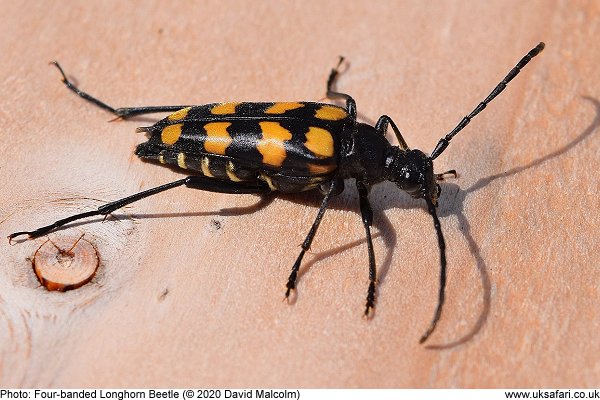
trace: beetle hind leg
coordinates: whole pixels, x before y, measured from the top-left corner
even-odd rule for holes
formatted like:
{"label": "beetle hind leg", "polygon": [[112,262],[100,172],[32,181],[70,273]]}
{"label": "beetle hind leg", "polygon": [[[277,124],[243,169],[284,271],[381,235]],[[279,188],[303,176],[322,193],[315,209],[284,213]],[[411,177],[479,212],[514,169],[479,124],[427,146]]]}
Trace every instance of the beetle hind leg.
{"label": "beetle hind leg", "polygon": [[254,182],[237,182],[225,181],[194,175],[131,195],[127,197],[105,204],[94,210],[73,215],[56,221],[56,222],[32,231],[24,231],[16,232],[8,236],[10,244],[15,237],[26,235],[31,239],[42,236],[72,222],[94,216],[107,215],[125,206],[167,190],[184,185],[189,188],[199,189],[213,192],[233,194],[262,193],[268,193],[270,190],[267,185],[260,181]]}
{"label": "beetle hind leg", "polygon": [[133,116],[161,112],[174,112],[184,108],[189,107],[184,105],[172,106],[154,106],[132,107],[115,108],[92,96],[87,93],[82,91],[69,80],[59,63],[56,61],[49,62],[58,69],[62,76],[62,81],[68,89],[87,101],[115,115],[116,117],[125,119]]}
{"label": "beetle hind leg", "polygon": [[326,93],[327,97],[332,98],[341,98],[346,100],[346,108],[349,115],[354,119],[356,119],[357,113],[355,100],[349,95],[344,93],[338,92],[333,90],[333,86],[339,74],[339,69],[344,60],[344,56],[340,56],[338,63],[331,71],[328,78],[327,82]]}

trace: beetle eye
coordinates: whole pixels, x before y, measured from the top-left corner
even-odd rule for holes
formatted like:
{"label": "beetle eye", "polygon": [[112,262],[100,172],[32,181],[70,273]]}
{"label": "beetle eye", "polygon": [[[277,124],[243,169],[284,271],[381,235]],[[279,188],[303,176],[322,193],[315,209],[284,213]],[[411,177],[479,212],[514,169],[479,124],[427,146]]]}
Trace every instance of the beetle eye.
{"label": "beetle eye", "polygon": [[399,173],[399,179],[397,180],[397,184],[401,189],[406,191],[412,193],[419,191],[421,187],[421,183],[419,181],[419,174],[407,169],[404,170]]}

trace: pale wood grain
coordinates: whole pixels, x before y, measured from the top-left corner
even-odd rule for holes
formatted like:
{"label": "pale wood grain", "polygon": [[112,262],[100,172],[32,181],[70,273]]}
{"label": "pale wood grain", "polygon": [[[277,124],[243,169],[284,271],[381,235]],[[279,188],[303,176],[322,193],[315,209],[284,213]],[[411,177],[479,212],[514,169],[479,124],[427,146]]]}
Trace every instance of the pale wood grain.
{"label": "pale wood grain", "polygon": [[[62,217],[182,177],[181,173],[138,161],[131,150],[144,139],[133,130],[151,119],[107,123],[111,116],[68,93],[48,61],[58,59],[82,88],[115,106],[202,103],[230,100],[317,100],[324,95],[325,77],[341,53],[351,62],[337,86],[356,97],[361,118],[371,122],[384,113],[394,117],[409,145],[427,151],[486,95],[524,53],[543,39],[548,47],[436,160],[436,171],[457,168],[460,176],[444,184],[439,212],[448,245],[449,275],[446,308],[431,342],[441,350],[417,345],[434,311],[439,271],[435,232],[424,205],[382,183],[370,194],[375,212],[375,247],[380,276],[376,316],[370,322],[361,318],[368,281],[366,249],[354,185],[331,204],[302,270],[296,302],[290,306],[282,302],[287,276],[317,210],[319,195],[285,196],[265,206],[255,196],[227,196],[177,188],[116,213],[116,220],[83,224],[51,234],[52,239],[76,240],[82,233],[98,250],[101,265],[91,284],[62,294],[41,288],[32,270],[31,258],[44,238],[11,246],[0,240],[0,385],[5,386],[81,386],[470,387],[597,387],[600,380],[598,225],[600,93],[599,2],[321,2],[151,2],[51,3],[6,1],[0,26],[1,137],[0,158],[0,233],[35,228]],[[222,212],[231,208],[248,208],[248,214]]]}

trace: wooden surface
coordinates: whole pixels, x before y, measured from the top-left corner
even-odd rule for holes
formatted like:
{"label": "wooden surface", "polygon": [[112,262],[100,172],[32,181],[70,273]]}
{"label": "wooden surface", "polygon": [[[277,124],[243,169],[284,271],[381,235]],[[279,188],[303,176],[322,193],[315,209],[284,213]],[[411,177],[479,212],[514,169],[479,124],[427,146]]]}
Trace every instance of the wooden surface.
{"label": "wooden surface", "polygon": [[74,291],[50,293],[37,282],[31,259],[46,237],[17,244],[0,241],[0,386],[93,386],[376,387],[596,387],[600,384],[598,163],[600,155],[600,2],[575,2],[275,2],[23,2],[3,1],[0,29],[1,137],[0,156],[0,234],[31,229],[132,193],[180,178],[182,173],[139,161],[131,152],[144,138],[134,128],[152,123],[151,117],[108,123],[112,116],[67,92],[49,61],[56,59],[84,89],[115,106],[274,100],[321,100],[327,75],[341,53],[350,61],[337,86],[356,98],[361,119],[372,123],[382,114],[392,115],[410,146],[427,151],[488,93],[522,55],[542,40],[548,47],[436,160],[436,172],[456,168],[460,175],[444,184],[439,212],[448,247],[448,296],[441,322],[428,347],[417,344],[435,309],[439,266],[435,232],[424,205],[385,182],[370,194],[375,213],[375,248],[380,277],[376,315],[370,322],[361,318],[368,283],[366,246],[353,184],[331,204],[302,270],[295,304],[282,302],[287,276],[318,208],[319,194],[288,196],[268,202],[253,196],[228,196],[178,188],[125,208],[101,224],[100,218],[48,235],[55,242],[74,243],[81,235],[97,249],[101,265],[90,283]]}

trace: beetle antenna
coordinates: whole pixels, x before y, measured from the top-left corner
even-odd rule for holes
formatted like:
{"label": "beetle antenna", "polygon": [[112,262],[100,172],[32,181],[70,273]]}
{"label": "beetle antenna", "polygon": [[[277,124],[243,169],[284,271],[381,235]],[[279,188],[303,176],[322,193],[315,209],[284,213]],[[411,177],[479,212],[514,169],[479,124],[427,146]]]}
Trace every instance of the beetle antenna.
{"label": "beetle antenna", "polygon": [[443,306],[445,298],[446,274],[446,257],[445,242],[441,228],[441,225],[436,212],[436,209],[432,201],[428,197],[424,197],[427,203],[429,214],[432,216],[438,239],[438,245],[440,252],[440,282],[438,300],[438,304],[432,321],[427,330],[420,339],[419,343],[424,343],[434,331],[441,316]]}
{"label": "beetle antenna", "polygon": [[506,76],[492,91],[483,101],[479,103],[475,109],[471,113],[464,117],[461,121],[453,130],[440,140],[431,154],[430,159],[432,160],[438,157],[446,148],[453,137],[470,123],[471,119],[481,112],[487,105],[505,89],[507,85],[529,62],[534,57],[540,53],[544,49],[545,45],[542,41],[537,46],[527,53]]}

